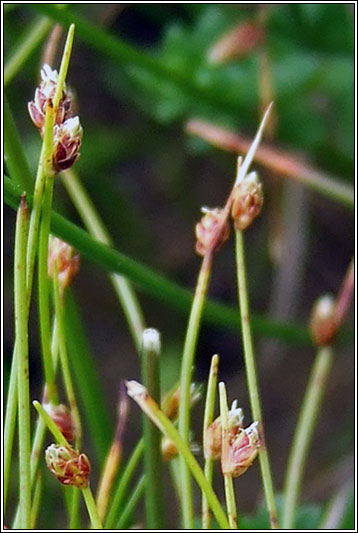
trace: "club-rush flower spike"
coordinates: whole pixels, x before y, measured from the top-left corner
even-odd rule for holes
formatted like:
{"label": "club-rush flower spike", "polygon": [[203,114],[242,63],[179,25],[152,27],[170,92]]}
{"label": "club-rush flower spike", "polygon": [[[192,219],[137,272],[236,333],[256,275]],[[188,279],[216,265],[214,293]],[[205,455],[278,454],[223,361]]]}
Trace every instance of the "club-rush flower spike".
{"label": "club-rush flower spike", "polygon": [[257,48],[262,43],[263,37],[263,30],[258,23],[248,21],[238,23],[233,29],[224,35],[213,45],[209,51],[208,56],[209,61],[214,64],[222,64],[237,59],[241,59],[247,56]]}
{"label": "club-rush flower spike", "polygon": [[197,240],[196,245],[196,251],[199,255],[204,256],[209,251],[215,252],[219,250],[223,244],[228,239],[230,232],[230,228],[229,223],[225,220],[226,214],[224,209],[220,208],[216,208],[210,209],[204,206],[201,210],[204,215],[199,223],[196,224],[195,231]]}
{"label": "club-rush flower spike", "polygon": [[[52,70],[49,65],[45,64],[41,71],[41,81],[39,86],[35,92],[34,100],[28,103],[28,110],[31,118],[36,127],[43,133],[45,122],[46,106],[48,101],[53,99],[55,94],[58,81],[58,73],[56,70]],[[63,92],[57,111],[55,122],[58,126],[72,116],[72,96],[65,86]]]}
{"label": "club-rush flower spike", "polygon": [[[180,388],[178,385],[173,391],[173,389],[168,392],[163,399],[162,403],[162,407],[163,411],[169,419],[173,420],[177,418],[179,405],[180,392]],[[200,400],[202,396],[203,388],[201,384],[196,383],[192,383],[190,389],[190,406],[192,407]]]}
{"label": "club-rush flower spike", "polygon": [[312,310],[310,322],[310,330],[312,338],[317,346],[322,346],[330,344],[335,338],[337,331],[337,323],[335,310],[336,308],[336,303],[334,298],[332,295],[326,294],[317,299]]}
{"label": "club-rush flower spike", "polygon": [[76,427],[72,414],[70,410],[67,406],[62,404],[56,405],[51,403],[43,404],[43,406],[46,411],[59,428],[62,433],[67,440],[72,441],[75,439],[77,434]]}
{"label": "club-rush flower spike", "polygon": [[222,454],[221,459],[221,466],[223,474],[229,474],[234,477],[239,477],[251,466],[258,454],[260,446],[260,439],[258,429],[258,422],[253,422],[250,426],[244,429],[241,427],[236,435],[229,443],[226,454]]}
{"label": "club-rush flower spike", "polygon": [[260,214],[263,203],[263,194],[262,185],[258,178],[257,173],[254,171],[248,174],[239,184],[235,186],[233,193],[233,199],[231,213],[234,223],[236,229],[240,230],[244,230],[253,223],[253,220]]}
{"label": "club-rush flower spike", "polygon": [[50,236],[49,242],[48,261],[48,273],[49,277],[53,277],[54,273],[54,265],[57,264],[59,284],[62,291],[69,286],[73,278],[78,271],[80,264],[80,256],[69,244],[56,237]]}
{"label": "club-rush flower spike", "polygon": [[55,125],[54,129],[53,150],[53,167],[55,172],[60,172],[69,168],[74,164],[80,155],[79,151],[81,144],[83,131],[78,116],[67,119],[63,124]]}
{"label": "club-rush flower spike", "polygon": [[[222,448],[222,435],[221,418],[219,415],[208,427],[205,432],[204,443],[204,454],[206,459],[218,460],[221,456]],[[243,410],[237,406],[237,400],[235,400],[232,405],[228,413],[228,430],[229,434],[228,437],[230,443],[232,441],[243,427],[243,421],[244,419]]]}
{"label": "club-rush flower spike", "polygon": [[51,444],[46,450],[45,455],[46,463],[49,469],[62,484],[74,486],[78,488],[86,488],[88,485],[88,480],[91,469],[89,459],[84,453],[80,453],[73,448],[68,446],[59,445],[55,444]]}

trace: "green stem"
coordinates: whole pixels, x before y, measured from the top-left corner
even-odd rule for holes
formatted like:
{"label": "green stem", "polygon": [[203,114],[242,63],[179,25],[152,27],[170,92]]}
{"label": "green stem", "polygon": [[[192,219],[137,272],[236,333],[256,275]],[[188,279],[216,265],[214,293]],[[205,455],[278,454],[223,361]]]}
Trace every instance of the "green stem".
{"label": "green stem", "polygon": [[282,527],[285,529],[294,529],[295,520],[297,509],[308,452],[311,442],[318,414],[322,401],[323,395],[332,363],[333,355],[332,349],[329,345],[319,349],[316,356],[310,375],[298,420],[289,457],[284,487],[284,503]]}
{"label": "green stem", "polygon": [[42,472],[39,472],[36,478],[32,503],[31,512],[31,529],[35,529],[38,513],[40,505],[42,490]]}
{"label": "green stem", "polygon": [[[51,227],[52,233],[73,246],[85,257],[109,271],[124,275],[140,288],[144,292],[152,296],[170,307],[186,313],[190,310],[193,300],[192,292],[135,260],[110,247],[96,241],[85,231],[52,210],[51,219]],[[253,331],[263,337],[276,338],[303,346],[312,346],[312,342],[306,327],[278,322],[260,315],[252,315],[251,319]],[[205,303],[203,314],[203,318],[207,323],[226,328],[237,328],[240,324],[239,316],[236,309],[214,300]],[[4,194],[5,202],[11,207],[15,209],[22,191],[5,175],[4,180]],[[28,205],[32,205],[32,198],[27,196]]]}
{"label": "green stem", "polygon": [[86,488],[82,489],[81,488],[82,492],[91,522],[92,528],[95,529],[103,529],[103,527],[99,517],[98,512],[94,498],[89,485]]}
{"label": "green stem", "polygon": [[134,472],[140,461],[142,457],[144,449],[144,439],[140,439],[127,462],[119,481],[107,517],[105,524],[105,529],[112,529],[113,527],[124,497],[128,488],[129,483],[133,476]]}
{"label": "green stem", "polygon": [[8,491],[11,468],[11,461],[16,423],[17,409],[18,405],[17,374],[17,369],[18,365],[17,360],[16,340],[15,343],[12,359],[10,374],[9,385],[5,412],[4,433],[4,458],[3,485],[4,489],[3,510],[5,516]]}
{"label": "green stem", "polygon": [[69,443],[60,430],[56,423],[52,419],[45,409],[43,407],[39,401],[35,400],[32,402],[34,407],[43,420],[45,424],[52,434],[57,442],[61,445],[67,447],[71,447]]}
{"label": "green stem", "polygon": [[[63,183],[84,224],[90,235],[100,242],[112,246],[113,242],[94,205],[76,173],[72,169],[66,171],[61,174]],[[117,274],[110,274],[111,282],[122,306],[125,315],[138,352],[139,353],[141,348],[142,336],[145,326],[143,313],[135,293],[130,283],[123,277]]]}
{"label": "green stem", "polygon": [[48,248],[50,225],[50,219],[54,181],[53,176],[46,180],[39,240],[38,273],[38,290],[39,310],[40,330],[41,338],[42,354],[48,400],[54,404],[58,403],[58,399],[55,381],[55,376],[52,359],[51,350],[51,345],[49,295],[48,268]]}
{"label": "green stem", "polygon": [[28,309],[26,291],[26,250],[28,231],[28,211],[25,196],[23,196],[18,211],[16,224],[14,272],[15,325],[17,360],[18,406],[19,455],[19,469],[20,481],[19,485],[21,522],[20,527],[24,529],[31,529],[31,494],[30,461],[31,434],[30,425],[30,412],[29,408],[30,402],[28,353]]}
{"label": "green stem", "polygon": [[253,420],[259,422],[261,444],[259,455],[260,466],[267,508],[269,513],[271,528],[278,529],[277,513],[271,472],[268,454],[265,443],[264,430],[257,375],[254,352],[251,329],[246,273],[244,243],[244,237],[242,231],[236,229],[236,252],[237,272],[238,290],[244,353],[245,367],[250,400]]}
{"label": "green stem", "polygon": [[[227,398],[225,385],[222,381],[219,385],[220,410],[222,437],[222,456],[225,457],[228,452],[228,413]],[[238,529],[237,522],[237,512],[234,489],[232,475],[224,473],[223,472],[225,489],[225,494],[228,516],[231,529]]]}
{"label": "green stem", "polygon": [[[143,413],[143,435],[145,444],[144,449],[144,467],[146,479],[145,501],[146,511],[146,521],[147,529],[151,529],[155,530],[164,529],[163,522],[163,516],[164,512],[163,505],[163,470],[161,446],[161,434],[159,430],[147,416]],[[160,372],[159,368],[160,342],[159,332],[154,329],[146,329],[143,333],[142,356],[142,380],[152,398],[159,404],[161,399],[160,388]]]}
{"label": "green stem", "polygon": [[[217,497],[198,463],[192,453],[188,444],[183,440],[178,431],[172,423],[161,410],[156,402],[149,396],[145,387],[134,381],[129,381],[127,384],[128,393],[138,404],[141,408],[151,419],[167,437],[173,441],[179,452],[184,459],[199,487],[206,497],[216,519],[222,529],[229,529],[229,523]],[[183,498],[187,498],[187,494],[183,493]]]}
{"label": "green stem", "polygon": [[[203,448],[205,449],[206,430],[212,422],[214,417],[215,403],[217,379],[219,359],[219,355],[214,355],[212,358],[210,367],[204,413],[203,432]],[[202,494],[202,529],[210,529],[211,521],[210,509],[206,498],[204,494]],[[214,461],[209,458],[205,458],[204,472],[205,476],[212,487]]]}
{"label": "green stem", "polygon": [[129,498],[125,507],[124,508],[116,527],[117,530],[121,530],[128,529],[129,523],[131,519],[133,513],[145,489],[146,485],[146,479],[144,474],[139,480],[134,490]]}
{"label": "green stem", "polygon": [[[38,468],[46,431],[46,425],[40,415],[37,420],[36,426],[32,441],[32,446],[30,460],[31,482],[31,487],[33,488],[37,478]],[[56,371],[58,356],[58,338],[56,321],[53,325],[51,350],[53,355],[53,362],[55,373]],[[13,529],[18,529],[20,510],[18,506],[12,526]],[[46,397],[46,386],[44,389],[43,397]]]}
{"label": "green stem", "polygon": [[6,62],[4,69],[4,75],[3,82],[5,87],[13,78],[16,74],[26,62],[36,48],[45,37],[52,25],[52,21],[46,17],[41,17],[41,19],[36,21],[36,22],[25,37],[21,41],[19,45]]}
{"label": "green stem", "polygon": [[[180,385],[179,412],[179,433],[185,443],[189,446],[190,420],[190,390],[192,379],[194,358],[197,342],[202,312],[211,272],[212,260],[212,254],[207,254],[203,259],[197,283],[188,324],[185,341],[182,359]],[[191,477],[190,471],[184,457],[181,457],[179,462],[182,494],[181,506],[183,526],[184,529],[193,529],[193,503]]]}
{"label": "green stem", "polygon": [[58,275],[58,265],[54,261],[53,279],[54,295],[59,347],[60,360],[66,395],[76,427],[76,448],[81,449],[82,433],[82,425],[74,388],[68,358],[64,325],[63,311],[63,293],[61,296]]}

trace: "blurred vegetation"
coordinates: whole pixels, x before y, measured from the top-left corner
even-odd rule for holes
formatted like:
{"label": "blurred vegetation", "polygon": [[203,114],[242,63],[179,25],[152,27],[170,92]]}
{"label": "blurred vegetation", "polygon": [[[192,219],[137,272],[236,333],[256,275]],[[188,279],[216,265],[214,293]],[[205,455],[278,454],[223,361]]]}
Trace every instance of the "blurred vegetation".
{"label": "blurred vegetation", "polygon": [[[75,42],[68,78],[76,97],[84,133],[80,159],[76,168],[119,250],[191,289],[195,284],[199,263],[195,256],[193,228],[202,205],[221,205],[227,196],[235,171],[235,158],[184,132],[186,120],[201,117],[213,124],[252,137],[261,116],[259,47],[243,58],[218,66],[207,61],[210,48],[229,30],[242,21],[257,21],[263,9],[267,9],[265,24],[265,48],[268,55],[277,125],[272,145],[303,156],[313,167],[336,177],[343,184],[354,185],[354,8],[352,4],[289,4],[261,6],[257,4],[71,4],[60,10],[53,4],[5,4],[5,64],[35,24],[45,15],[65,25],[76,22]],[[307,323],[313,301],[323,292],[337,292],[354,251],[354,219],[347,208],[285,180],[278,189],[273,174],[261,169],[268,198],[262,216],[248,233],[249,280],[253,312],[281,322],[301,326]],[[110,423],[114,424],[119,379],[139,376],[139,366],[124,320],[102,270],[85,259],[73,289],[84,320],[76,324],[78,336],[71,339],[70,350],[93,351],[93,361],[88,368],[89,382],[94,385],[105,426],[100,436],[91,422],[87,447],[96,452],[94,479],[111,436]],[[352,467],[343,478],[339,467],[352,457],[354,436],[353,417],[353,346],[349,337],[337,343],[335,367],[329,384],[306,475],[303,506],[296,526],[306,530],[320,525],[328,499],[352,476]],[[315,350],[264,339],[257,346],[268,441],[277,489],[281,490],[285,465],[297,415]],[[204,325],[197,354],[197,380],[206,380],[210,357],[215,352],[222,354],[221,378],[227,380],[231,396],[238,398],[248,413],[241,358],[239,332]],[[44,51],[44,40],[26,60],[5,90],[33,173],[36,168],[41,142],[27,115],[26,104],[33,96]],[[147,322],[162,331],[164,348],[162,369],[164,388],[177,381],[186,318],[150,297],[140,293]],[[266,516],[258,506],[258,471],[254,469],[239,484],[239,513],[246,513],[239,526],[254,529],[265,527]],[[14,214],[5,210],[5,310],[8,326],[5,333],[5,376],[8,371],[12,342],[12,249]],[[235,275],[232,245],[228,245],[216,259],[210,295],[235,306]],[[277,218],[282,252],[292,250],[290,263],[271,260],[272,220]],[[55,197],[55,209],[81,226],[79,219],[58,182]],[[32,339],[31,354],[35,370],[31,378],[35,398],[41,384],[39,346]],[[128,455],[139,431],[138,412],[133,410],[124,454]],[[48,504],[39,519],[45,526],[56,488],[52,480],[45,481]],[[342,528],[353,529],[351,501],[343,517]],[[329,470],[336,473],[335,484],[319,484]],[[201,413],[194,410],[194,429],[199,440]],[[51,517],[51,525],[61,527],[61,516]],[[37,335],[36,312],[31,315],[32,328]],[[298,224],[290,226],[296,208]]]}

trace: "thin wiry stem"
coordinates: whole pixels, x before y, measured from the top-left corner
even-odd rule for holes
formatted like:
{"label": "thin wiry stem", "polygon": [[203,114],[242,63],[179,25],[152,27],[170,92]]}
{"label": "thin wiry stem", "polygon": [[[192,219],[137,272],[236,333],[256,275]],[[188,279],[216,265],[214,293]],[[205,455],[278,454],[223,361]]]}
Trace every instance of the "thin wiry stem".
{"label": "thin wiry stem", "polygon": [[[205,448],[204,442],[205,442],[207,428],[209,427],[213,420],[215,407],[215,401],[217,380],[219,357],[216,353],[212,358],[209,374],[205,404],[203,428],[203,447]],[[205,494],[202,494],[202,529],[210,529],[211,519],[210,510]],[[212,486],[213,472],[213,467],[214,463],[212,459],[205,458],[204,472],[208,481]]]}
{"label": "thin wiry stem", "polygon": [[330,346],[319,348],[311,372],[302,405],[297,424],[288,463],[284,489],[284,504],[282,524],[283,529],[294,529],[295,521],[304,472],[304,468],[315,425],[332,363],[333,357],[333,352]]}

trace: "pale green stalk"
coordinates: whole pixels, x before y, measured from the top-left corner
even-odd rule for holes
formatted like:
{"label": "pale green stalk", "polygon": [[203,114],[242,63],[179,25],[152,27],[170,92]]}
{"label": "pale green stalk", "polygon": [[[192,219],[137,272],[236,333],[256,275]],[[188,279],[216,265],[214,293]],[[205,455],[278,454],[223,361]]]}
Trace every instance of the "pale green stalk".
{"label": "pale green stalk", "polygon": [[[212,260],[212,253],[204,256],[198,278],[187,329],[182,359],[180,386],[179,411],[179,433],[184,442],[188,445],[190,436],[190,390],[192,379],[194,359],[203,307],[206,295],[211,272]],[[179,462],[182,497],[181,502],[182,520],[184,529],[193,529],[193,501],[191,477],[190,471],[184,456],[181,456]]]}
{"label": "pale green stalk", "polygon": [[[221,454],[225,457],[228,452],[228,417],[229,417],[228,413],[227,398],[225,385],[222,381],[219,385],[220,412],[222,439]],[[223,472],[225,489],[225,493],[228,516],[231,529],[238,529],[237,520],[237,512],[233,482],[232,475]]]}
{"label": "pale green stalk", "polygon": [[[211,363],[208,380],[207,391],[205,405],[203,427],[203,447],[205,451],[206,432],[213,420],[214,416],[216,391],[219,357],[216,353],[212,358]],[[207,500],[204,494],[202,494],[202,529],[210,529],[211,523],[211,516]],[[210,485],[212,485],[214,460],[205,457],[204,473]]]}
{"label": "pale green stalk", "polygon": [[39,472],[36,479],[33,497],[31,511],[31,525],[30,529],[35,529],[38,514],[40,505],[42,490],[42,472]]}
{"label": "pale green stalk", "polygon": [[[229,524],[225,513],[222,508],[218,499],[211,486],[207,480],[201,468],[192,453],[187,443],[183,440],[178,431],[172,423],[148,394],[145,387],[134,381],[126,382],[129,395],[136,401],[141,408],[166,436],[173,441],[179,453],[184,459],[192,475],[197,482],[199,487],[206,497],[210,507],[218,523],[222,529],[229,529]],[[183,497],[186,498],[187,496],[184,492]]]}
{"label": "pale green stalk", "polygon": [[89,485],[87,487],[81,490],[87,507],[88,513],[90,517],[91,523],[91,528],[96,530],[103,529],[103,526],[100,519],[94,498]]}
{"label": "pale green stalk", "polygon": [[329,373],[331,369],[333,357],[332,347],[328,346],[319,348],[310,375],[298,420],[296,427],[287,467],[284,489],[284,504],[282,525],[283,529],[294,529],[295,521],[299,500],[308,452],[311,442],[318,414],[322,401],[324,391],[326,387]]}
{"label": "pale green stalk", "polygon": [[260,466],[267,508],[269,513],[270,523],[272,529],[278,529],[277,513],[271,472],[268,454],[265,443],[263,422],[258,383],[251,329],[249,307],[245,262],[244,241],[244,237],[242,231],[236,229],[236,252],[237,274],[238,290],[241,321],[246,375],[253,420],[259,422],[259,428],[261,444],[259,455]]}
{"label": "pale green stalk", "polygon": [[[71,169],[61,173],[63,183],[85,226],[90,234],[100,242],[109,245],[113,244],[112,240],[95,207],[77,174]],[[132,286],[124,277],[117,274],[109,274],[110,278],[115,291],[118,297],[127,320],[128,325],[136,346],[138,353],[140,353],[143,331],[145,328],[145,324],[142,310]]]}
{"label": "pale green stalk", "polygon": [[[163,466],[161,446],[161,435],[160,431],[147,416],[143,413],[143,436],[145,444],[144,449],[144,468],[146,480],[145,498],[146,518],[146,528],[155,530],[164,529],[163,524],[163,517],[164,513],[163,502],[164,495],[163,484]],[[159,331],[150,328],[145,330],[143,334],[141,363],[142,369],[142,379],[148,391],[148,393],[159,405],[161,400],[160,387],[160,374],[159,359],[161,346],[160,345]]]}
{"label": "pale green stalk", "polygon": [[22,529],[31,529],[31,494],[30,461],[31,436],[30,421],[30,400],[29,377],[28,348],[28,313],[26,283],[26,250],[28,231],[28,211],[25,196],[22,196],[17,216],[15,240],[14,281],[15,321],[16,347],[17,355],[18,411],[19,453],[19,500],[21,521],[20,525]]}

